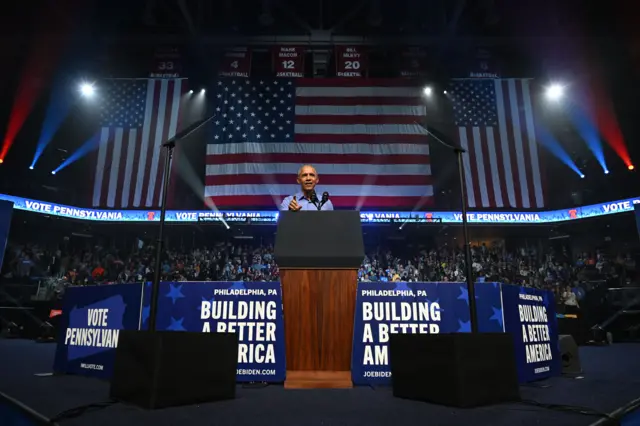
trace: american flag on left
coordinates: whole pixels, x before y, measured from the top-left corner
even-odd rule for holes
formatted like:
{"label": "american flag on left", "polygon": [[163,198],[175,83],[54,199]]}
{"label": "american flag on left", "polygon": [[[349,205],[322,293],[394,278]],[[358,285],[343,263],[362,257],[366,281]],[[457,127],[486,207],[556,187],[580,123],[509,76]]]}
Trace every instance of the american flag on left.
{"label": "american flag on left", "polygon": [[99,145],[96,165],[92,204],[95,207],[122,208],[149,208],[159,206],[163,182],[162,177],[164,157],[163,142],[176,134],[179,122],[182,96],[187,86],[185,79],[115,79],[106,81],[101,91],[102,103],[101,118],[102,122],[99,134]]}

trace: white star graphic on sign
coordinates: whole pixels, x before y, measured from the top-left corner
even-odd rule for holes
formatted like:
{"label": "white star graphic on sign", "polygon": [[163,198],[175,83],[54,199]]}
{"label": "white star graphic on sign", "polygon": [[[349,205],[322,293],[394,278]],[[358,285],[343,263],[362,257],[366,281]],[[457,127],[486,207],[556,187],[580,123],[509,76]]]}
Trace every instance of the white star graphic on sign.
{"label": "white star graphic on sign", "polygon": [[267,98],[266,103],[269,104],[270,102],[269,98],[268,100]]}
{"label": "white star graphic on sign", "polygon": [[232,138],[232,134],[230,132],[228,135],[228,138]]}
{"label": "white star graphic on sign", "polygon": [[222,130],[224,133],[226,131],[226,127],[223,127]]}
{"label": "white star graphic on sign", "polygon": [[276,121],[274,118],[272,121],[272,124],[275,124],[276,122]]}
{"label": "white star graphic on sign", "polygon": [[269,116],[269,112],[265,112],[265,116]]}
{"label": "white star graphic on sign", "polygon": [[219,121],[215,121],[215,124],[218,125],[221,123]]}
{"label": "white star graphic on sign", "polygon": [[262,137],[260,136],[262,135],[258,134],[256,135],[257,139],[260,139]]}
{"label": "white star graphic on sign", "polygon": [[271,134],[271,138],[275,138],[275,135],[273,134]]}
{"label": "white star graphic on sign", "polygon": [[215,134],[214,139],[219,139],[219,137],[220,136],[216,135]]}
{"label": "white star graphic on sign", "polygon": [[288,134],[286,134],[286,138],[290,138],[290,135]]}
{"label": "white star graphic on sign", "polygon": [[226,100],[224,100],[224,104],[228,104],[228,101]]}
{"label": "white star graphic on sign", "polygon": [[216,109],[217,112],[220,112],[221,110],[220,106],[219,108],[218,106]]}
{"label": "white star graphic on sign", "polygon": [[231,97],[235,97],[236,95],[237,94],[233,93],[232,92]]}
{"label": "white star graphic on sign", "polygon": [[248,120],[246,119],[244,119],[243,122],[245,124],[247,124]]}
{"label": "white star graphic on sign", "polygon": [[246,138],[247,135],[246,134],[242,134],[242,138]]}
{"label": "white star graphic on sign", "polygon": [[240,130],[240,126],[237,126],[236,129],[236,131],[239,131]]}
{"label": "white star graphic on sign", "polygon": [[262,122],[263,121],[259,120],[258,119],[257,124],[261,124]]}
{"label": "white star graphic on sign", "polygon": [[229,109],[233,111],[235,108],[234,106],[231,106]]}
{"label": "white star graphic on sign", "polygon": [[224,90],[227,91],[229,90],[228,87],[224,87]]}
{"label": "white star graphic on sign", "polygon": [[229,123],[233,124],[235,122],[233,120],[229,120]]}
{"label": "white star graphic on sign", "polygon": [[279,116],[282,117],[285,115],[282,113],[280,113]]}
{"label": "white star graphic on sign", "polygon": [[217,98],[221,98],[223,96],[221,94],[217,94]]}
{"label": "white star graphic on sign", "polygon": [[252,112],[251,115],[253,117],[255,117],[255,113]]}
{"label": "white star graphic on sign", "polygon": [[217,84],[219,85],[222,85],[222,82],[220,81],[219,80]]}
{"label": "white star graphic on sign", "polygon": [[250,130],[254,130],[254,126],[250,126]]}
{"label": "white star graphic on sign", "polygon": [[248,110],[248,106],[244,106],[244,109],[245,111]]}

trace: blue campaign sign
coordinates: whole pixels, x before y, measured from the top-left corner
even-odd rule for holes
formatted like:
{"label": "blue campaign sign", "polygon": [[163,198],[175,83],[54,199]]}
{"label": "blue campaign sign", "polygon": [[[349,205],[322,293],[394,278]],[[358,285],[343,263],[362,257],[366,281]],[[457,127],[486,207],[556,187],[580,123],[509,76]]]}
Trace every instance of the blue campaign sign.
{"label": "blue campaign sign", "polygon": [[0,200],[0,271],[2,268],[2,266],[7,243],[11,221],[14,203],[9,201]]}
{"label": "blue campaign sign", "polygon": [[[261,381],[268,382],[283,382],[285,378],[285,351],[281,288],[279,282],[161,282],[159,292],[157,320],[157,330],[201,332],[237,332],[239,337],[239,345],[237,375],[237,382]],[[148,328],[148,322],[151,287],[149,283],[145,285],[142,315],[143,329]]]}
{"label": "blue campaign sign", "polygon": [[505,330],[513,336],[515,345],[515,350],[519,382],[524,383],[556,376],[561,374],[561,370],[555,302],[552,292],[529,288],[510,285],[502,285],[502,295],[504,308]]}
{"label": "blue campaign sign", "polygon": [[[414,283],[400,282],[363,282],[358,285],[352,359],[352,379],[355,385],[381,385],[390,384],[391,377],[388,348],[389,334],[398,333],[440,333],[471,332],[469,305],[469,296],[466,283],[446,282],[441,283],[431,282]],[[475,287],[478,313],[478,327],[481,332],[504,332],[504,320],[500,292],[500,285],[496,283],[476,283]]]}
{"label": "blue campaign sign", "polygon": [[54,371],[63,373],[87,375],[108,379],[112,375],[115,352],[118,342],[120,330],[137,330],[140,323],[142,284],[111,285],[78,287],[70,287],[65,292],[54,364]]}

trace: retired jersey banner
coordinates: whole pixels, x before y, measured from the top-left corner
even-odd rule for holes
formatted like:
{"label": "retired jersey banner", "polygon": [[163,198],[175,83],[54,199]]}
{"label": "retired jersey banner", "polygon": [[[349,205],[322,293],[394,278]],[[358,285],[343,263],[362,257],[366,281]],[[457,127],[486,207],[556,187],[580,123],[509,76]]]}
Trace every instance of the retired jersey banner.
{"label": "retired jersey banner", "polygon": [[66,288],[58,328],[59,332],[54,364],[54,371],[62,373],[75,374],[105,378],[111,378],[120,330],[138,330],[140,322],[142,289],[141,284],[120,284],[116,285],[81,286]]}
{"label": "retired jersey banner", "polygon": [[[471,332],[468,291],[465,283],[447,282],[440,283],[434,282],[409,283],[405,282],[363,282],[358,284],[352,360],[352,381],[358,385],[387,385],[391,383],[391,374],[388,345],[390,334],[402,333],[421,334]],[[499,283],[477,283],[475,288],[476,292],[479,332],[504,332],[500,287]]]}
{"label": "retired jersey banner", "polygon": [[496,58],[490,50],[483,48],[477,48],[472,54],[470,63],[468,66],[468,73],[467,77],[472,78],[484,78],[495,79],[500,78],[499,66],[498,66]]}
{"label": "retired jersey banner", "polygon": [[336,77],[362,77],[366,76],[367,60],[366,55],[362,47],[352,46],[335,46]]}
{"label": "retired jersey banner", "polygon": [[304,77],[305,51],[303,47],[280,46],[273,49],[273,60],[274,70],[277,77]]}
{"label": "retired jersey banner", "polygon": [[400,61],[399,72],[401,77],[410,78],[426,77],[428,68],[427,61],[427,53],[422,47],[411,47],[405,49],[400,52]]}
{"label": "retired jersey banner", "polygon": [[158,48],[155,52],[151,69],[149,76],[151,78],[179,78],[182,73],[182,58],[179,49],[174,47],[164,47],[162,48]]}
{"label": "retired jersey banner", "polygon": [[523,383],[543,379],[561,374],[561,370],[555,302],[552,292],[529,288],[510,285],[502,285],[502,295],[504,307],[505,328],[514,338],[519,381]]}
{"label": "retired jersey banner", "polygon": [[[162,282],[160,286],[156,327],[160,330],[200,332],[237,332],[239,339],[237,377],[238,382],[262,381],[267,382],[283,382],[285,378],[285,354],[281,288],[279,282]],[[144,328],[148,327],[148,321],[151,287],[149,282],[145,287],[142,319]]]}
{"label": "retired jersey banner", "polygon": [[225,52],[221,60],[219,71],[219,76],[230,77],[249,77],[251,72],[251,51],[247,48],[239,48]]}

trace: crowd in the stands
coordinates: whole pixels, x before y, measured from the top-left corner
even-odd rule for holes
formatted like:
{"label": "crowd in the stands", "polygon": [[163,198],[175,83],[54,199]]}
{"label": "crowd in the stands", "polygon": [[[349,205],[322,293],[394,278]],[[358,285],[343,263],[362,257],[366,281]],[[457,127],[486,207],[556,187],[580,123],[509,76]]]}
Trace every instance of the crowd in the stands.
{"label": "crowd in the stands", "polygon": [[[51,281],[60,292],[69,285],[83,285],[138,282],[152,279],[156,248],[137,239],[134,249],[127,251],[98,246],[82,250],[70,250],[68,244],[46,247],[35,245],[10,245],[7,249],[2,273],[4,278],[22,280],[31,279]],[[591,276],[610,277],[635,268],[635,263],[630,257],[620,256],[610,260],[599,252],[585,253],[570,258],[565,251],[555,252],[551,250],[541,253],[531,248],[508,251],[501,245],[483,245],[472,246],[472,267],[474,278],[479,281],[510,283],[554,290],[558,298],[568,304],[578,304],[574,289],[587,273]],[[231,242],[224,242],[212,246],[186,250],[167,249],[164,253],[161,266],[162,279],[180,281],[206,281],[211,280],[234,281],[278,281],[280,272],[273,258],[273,245],[253,246]],[[368,251],[359,272],[359,281],[465,281],[466,275],[464,252],[460,249],[436,248],[403,255],[380,248],[374,248]]]}

